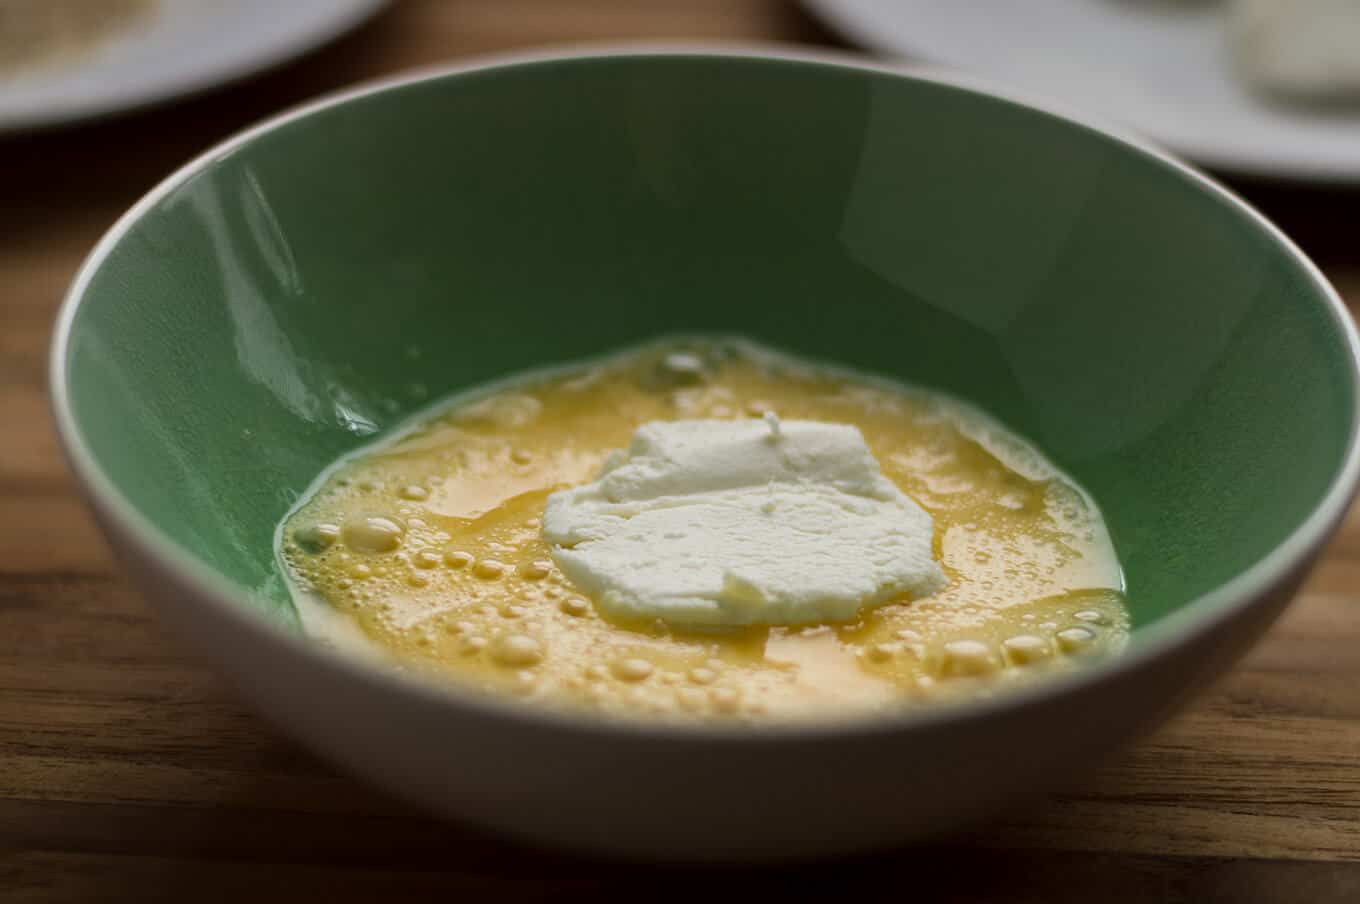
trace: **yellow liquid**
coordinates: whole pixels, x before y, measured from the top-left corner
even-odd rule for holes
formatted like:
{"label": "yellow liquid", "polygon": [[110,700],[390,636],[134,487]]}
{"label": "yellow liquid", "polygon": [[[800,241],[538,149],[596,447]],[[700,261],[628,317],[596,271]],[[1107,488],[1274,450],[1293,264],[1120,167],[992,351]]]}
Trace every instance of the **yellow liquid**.
{"label": "yellow liquid", "polygon": [[[420,673],[527,700],[644,718],[780,720],[855,716],[982,695],[1123,648],[1129,625],[1117,560],[1095,503],[1031,447],[975,410],[946,396],[870,380],[733,341],[691,340],[652,346],[569,370],[534,376],[446,404],[392,441],[362,451],[330,469],[280,530],[280,548],[308,632]],[[894,601],[846,623],[700,633],[608,620],[555,568],[541,535],[541,513],[550,492],[592,480],[610,451],[626,446],[635,428],[651,420],[755,417],[767,410],[791,418],[856,425],[888,477],[934,517],[934,546],[950,584],[932,597]]]}

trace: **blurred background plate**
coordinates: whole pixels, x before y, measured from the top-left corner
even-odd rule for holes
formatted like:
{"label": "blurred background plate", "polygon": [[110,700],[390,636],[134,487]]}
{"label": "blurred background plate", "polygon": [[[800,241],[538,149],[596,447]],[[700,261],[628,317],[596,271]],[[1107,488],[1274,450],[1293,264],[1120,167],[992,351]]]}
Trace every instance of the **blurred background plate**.
{"label": "blurred background plate", "polygon": [[[18,0],[12,4],[0,1],[0,93],[0,133],[25,131],[109,115],[204,90],[286,61],[343,34],[377,11],[387,0],[99,0]],[[38,42],[57,46],[49,53],[34,49]]]}
{"label": "blurred background plate", "polygon": [[1360,109],[1347,112],[1297,109],[1267,103],[1248,91],[1229,67],[1224,20],[1226,3],[1201,0],[914,0],[805,0],[806,5],[845,36],[877,51],[968,69],[1020,90],[1050,98],[1133,129],[1206,166],[1247,175],[1360,184]]}

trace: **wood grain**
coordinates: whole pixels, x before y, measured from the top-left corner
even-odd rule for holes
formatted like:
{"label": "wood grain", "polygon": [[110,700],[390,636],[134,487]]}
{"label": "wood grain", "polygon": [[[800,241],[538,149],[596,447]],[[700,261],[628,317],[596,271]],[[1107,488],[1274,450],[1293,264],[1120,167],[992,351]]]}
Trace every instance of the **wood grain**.
{"label": "wood grain", "polygon": [[[852,861],[773,870],[647,870],[524,849],[461,826],[431,821],[332,771],[274,733],[162,631],[117,569],[79,501],[50,432],[44,382],[46,343],[56,305],[75,268],[103,229],[162,174],[216,140],[280,107],[361,79],[474,53],[576,40],[629,37],[718,37],[830,43],[835,39],[788,4],[771,0],[612,1],[608,0],[410,0],[398,3],[359,33],[267,76],[180,105],[94,126],[0,142],[0,901],[243,899],[421,900],[449,894],[491,895],[507,901],[638,896],[664,900],[707,900],[716,889],[763,895],[931,896],[932,900],[1268,902],[1360,901],[1360,513],[1353,512],[1297,603],[1258,649],[1212,691],[1163,730],[1056,796],[950,843]],[[1243,183],[1236,187],[1290,230],[1351,299],[1360,301],[1354,194]]]}

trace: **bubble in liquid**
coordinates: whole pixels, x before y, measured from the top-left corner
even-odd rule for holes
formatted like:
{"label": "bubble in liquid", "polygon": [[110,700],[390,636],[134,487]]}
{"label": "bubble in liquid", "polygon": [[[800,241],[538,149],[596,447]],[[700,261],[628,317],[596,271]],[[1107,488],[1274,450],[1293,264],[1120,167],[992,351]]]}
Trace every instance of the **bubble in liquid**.
{"label": "bubble in liquid", "polygon": [[705,382],[709,376],[706,362],[698,355],[686,352],[673,352],[666,355],[656,364],[640,375],[640,381],[646,389],[653,391],[669,390],[689,386],[696,386]]}
{"label": "bubble in liquid", "polygon": [[405,529],[395,520],[383,516],[369,515],[355,517],[346,521],[342,529],[345,545],[351,550],[364,553],[380,553],[391,552],[400,546]]}
{"label": "bubble in liquid", "polygon": [[944,644],[941,673],[949,677],[967,677],[984,675],[996,670],[998,663],[995,655],[989,645],[977,640],[957,640]]}
{"label": "bubble in liquid", "polygon": [[707,699],[707,694],[695,688],[679,688],[676,692],[676,700],[681,709],[692,712],[702,709]]}
{"label": "bubble in liquid", "polygon": [[1011,665],[1020,666],[1026,665],[1049,658],[1052,652],[1050,643],[1044,638],[1034,635],[1023,634],[1008,638],[1002,643],[1002,648],[1007,660]]}
{"label": "bubble in liquid", "polygon": [[473,567],[473,572],[476,577],[486,580],[494,580],[499,578],[506,572],[506,566],[502,563],[493,559],[484,559],[477,562]]}
{"label": "bubble in liquid", "polygon": [[293,537],[299,548],[308,553],[315,554],[323,551],[331,546],[341,535],[340,528],[335,525],[327,523],[321,523],[300,528],[294,532]]}
{"label": "bubble in liquid", "polygon": [[693,683],[704,685],[712,683],[717,678],[717,674],[713,669],[702,667],[697,667],[689,671],[688,676]]}
{"label": "bubble in liquid", "polygon": [[570,616],[578,617],[586,615],[589,611],[590,607],[586,600],[578,597],[569,597],[562,600],[560,604],[561,611]]}
{"label": "bubble in liquid", "polygon": [[1060,648],[1066,653],[1075,653],[1083,651],[1090,646],[1096,637],[1096,633],[1087,628],[1078,626],[1065,629],[1057,633],[1056,639]]}
{"label": "bubble in liquid", "polygon": [[444,551],[442,558],[445,564],[452,568],[457,569],[464,568],[473,563],[475,559],[471,554],[458,550],[450,549]]}
{"label": "bubble in liquid", "polygon": [[631,682],[640,681],[650,676],[654,670],[653,664],[646,659],[631,657],[615,661],[610,669],[614,675],[621,680]]}
{"label": "bubble in liquid", "polygon": [[552,563],[546,560],[535,560],[522,565],[519,570],[519,574],[524,578],[528,580],[541,580],[549,575],[552,569]]}
{"label": "bubble in liquid", "polygon": [[501,665],[521,667],[536,664],[544,658],[543,645],[537,640],[524,634],[511,634],[500,637],[492,651],[493,659]]}
{"label": "bubble in liquid", "polygon": [[429,491],[424,487],[412,484],[402,487],[398,494],[404,499],[414,501],[423,501],[427,499],[429,495]]}
{"label": "bubble in liquid", "polygon": [[903,648],[901,644],[891,643],[877,643],[869,646],[865,653],[866,657],[871,661],[879,663],[884,663],[890,661],[901,652]]}

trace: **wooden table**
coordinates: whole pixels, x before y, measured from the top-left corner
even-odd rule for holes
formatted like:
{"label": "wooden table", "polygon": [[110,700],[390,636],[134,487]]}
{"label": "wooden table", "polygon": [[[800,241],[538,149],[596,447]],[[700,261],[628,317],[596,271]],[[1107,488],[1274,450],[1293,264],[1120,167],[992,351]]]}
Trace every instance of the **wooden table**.
{"label": "wooden table", "polygon": [[[718,890],[914,898],[933,885],[933,900],[1271,902],[1360,901],[1360,515],[1352,517],[1293,608],[1252,655],[1181,717],[1073,788],[1006,821],[945,844],[852,862],[772,870],[653,872],[532,851],[415,814],[319,763],[243,708],[225,685],[166,636],[108,555],[60,459],[46,412],[45,361],[51,318],[75,267],[114,218],[171,168],[229,133],[287,104],[372,76],[473,53],[586,39],[637,37],[720,37],[837,43],[793,6],[773,0],[484,0],[400,2],[357,34],[268,76],[173,107],[76,130],[0,142],[0,840],[0,900],[158,900],[170,898],[426,899],[447,892],[488,895],[499,901],[574,895],[708,901]],[[1239,188],[1298,237],[1350,299],[1360,302],[1360,249],[1355,246],[1358,193],[1238,184]]]}

